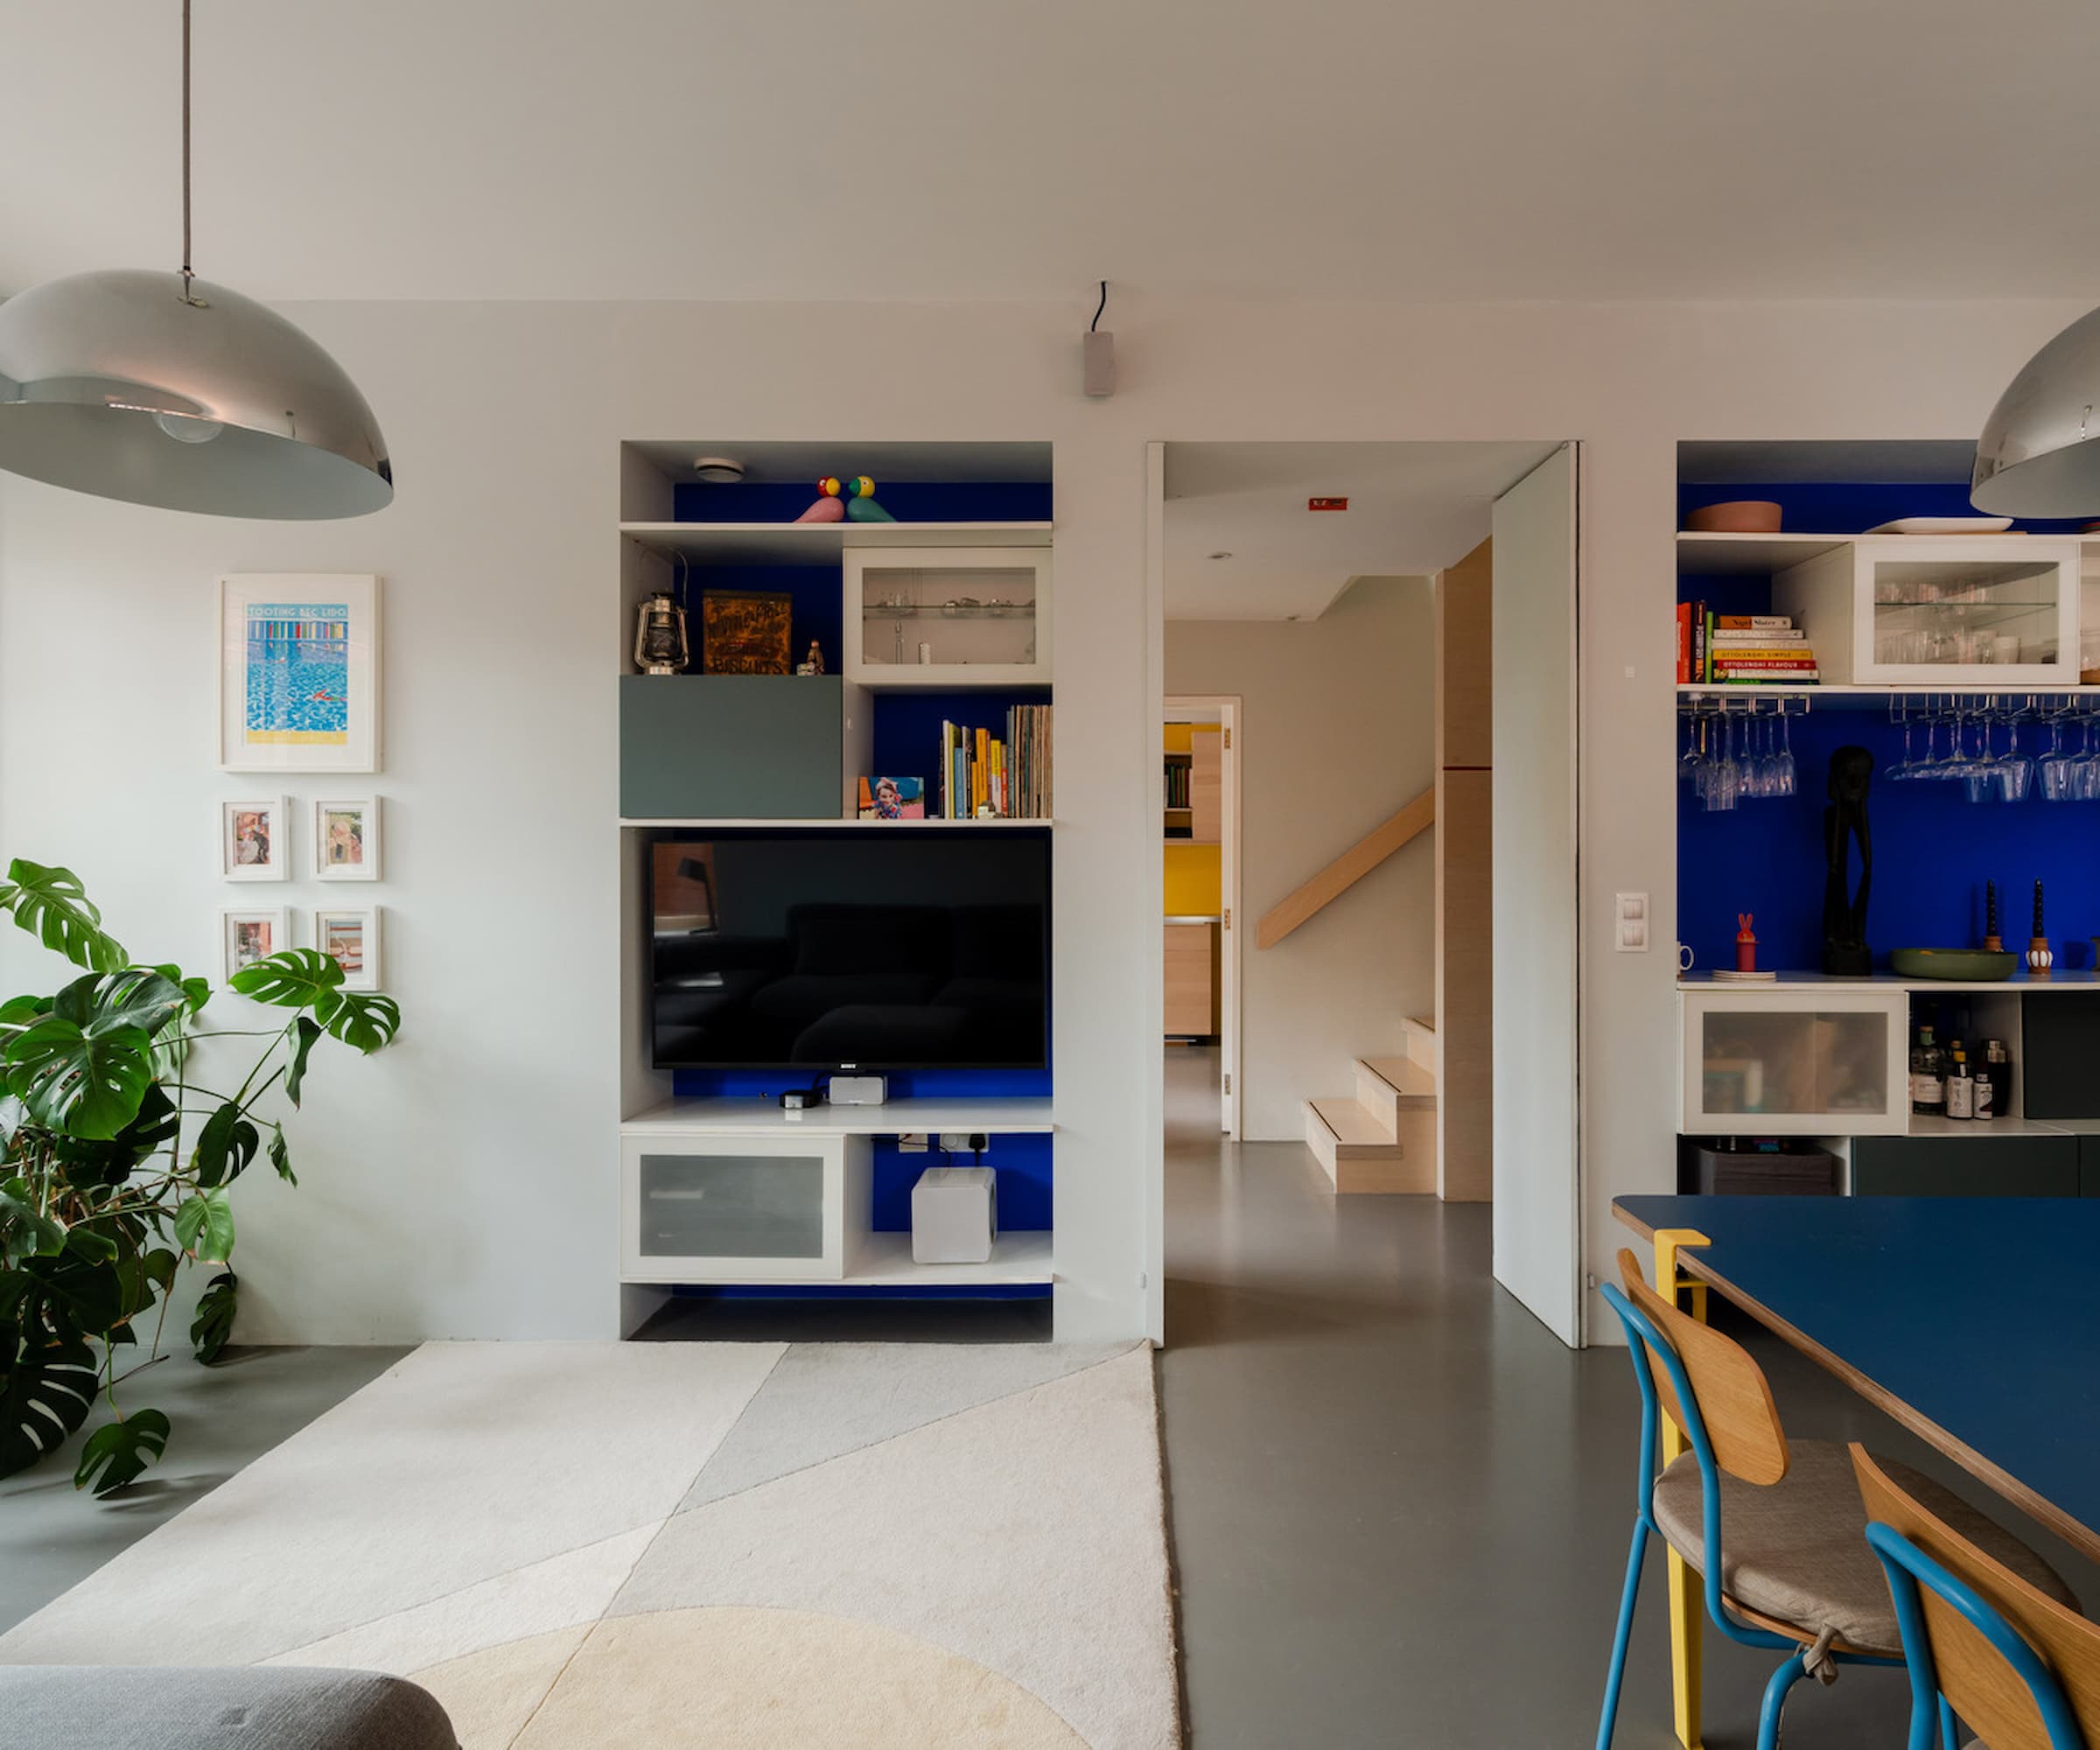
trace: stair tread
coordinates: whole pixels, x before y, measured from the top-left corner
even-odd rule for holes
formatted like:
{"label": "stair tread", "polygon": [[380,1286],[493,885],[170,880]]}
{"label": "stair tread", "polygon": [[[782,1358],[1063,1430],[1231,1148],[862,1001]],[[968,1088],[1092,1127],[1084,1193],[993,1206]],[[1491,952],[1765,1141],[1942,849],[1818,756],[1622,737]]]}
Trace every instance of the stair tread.
{"label": "stair tread", "polygon": [[1392,1130],[1381,1124],[1376,1116],[1358,1102],[1353,1096],[1316,1096],[1307,1102],[1342,1145],[1354,1147],[1381,1146],[1397,1150],[1398,1144]]}
{"label": "stair tread", "polygon": [[1409,1030],[1420,1032],[1433,1038],[1437,1031],[1433,1017],[1404,1017],[1402,1024]]}
{"label": "stair tread", "polygon": [[1412,1059],[1403,1057],[1381,1057],[1356,1060],[1365,1068],[1392,1088],[1400,1098],[1413,1102],[1434,1102],[1439,1088],[1436,1073]]}

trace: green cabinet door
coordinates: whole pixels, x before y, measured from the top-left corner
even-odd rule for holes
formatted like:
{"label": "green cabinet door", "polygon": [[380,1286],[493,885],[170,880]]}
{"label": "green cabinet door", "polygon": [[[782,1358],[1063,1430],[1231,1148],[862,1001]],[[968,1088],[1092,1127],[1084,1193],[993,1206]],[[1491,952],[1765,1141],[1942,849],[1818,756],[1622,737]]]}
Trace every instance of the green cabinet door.
{"label": "green cabinet door", "polygon": [[1859,1138],[1853,1141],[1853,1195],[1913,1196],[2071,1197],[2081,1195],[2081,1138],[2071,1136],[1998,1136],[1988,1134],[1987,1123],[1969,1137],[1940,1138]]}
{"label": "green cabinet door", "polygon": [[620,813],[625,818],[839,818],[844,811],[843,679],[838,676],[620,676]]}

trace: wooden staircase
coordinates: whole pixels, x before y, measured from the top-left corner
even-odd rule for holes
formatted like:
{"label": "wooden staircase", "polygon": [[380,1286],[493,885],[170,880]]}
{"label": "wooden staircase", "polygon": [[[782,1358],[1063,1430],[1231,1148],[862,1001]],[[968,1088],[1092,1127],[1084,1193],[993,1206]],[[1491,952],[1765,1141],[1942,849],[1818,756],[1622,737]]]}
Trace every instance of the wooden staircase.
{"label": "wooden staircase", "polygon": [[1306,1142],[1340,1194],[1435,1194],[1438,1191],[1437,1113],[1440,1061],[1436,1029],[1429,1018],[1407,1019],[1406,1056],[1355,1060],[1354,1096],[1318,1097],[1305,1102]]}

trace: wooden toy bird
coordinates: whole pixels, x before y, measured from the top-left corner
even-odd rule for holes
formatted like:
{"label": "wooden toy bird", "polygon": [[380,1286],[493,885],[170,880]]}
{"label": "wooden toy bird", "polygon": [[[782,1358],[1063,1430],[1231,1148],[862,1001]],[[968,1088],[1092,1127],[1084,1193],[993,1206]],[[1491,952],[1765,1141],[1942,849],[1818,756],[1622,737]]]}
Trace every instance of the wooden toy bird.
{"label": "wooden toy bird", "polygon": [[841,496],[841,482],[835,477],[827,477],[817,483],[821,496],[794,521],[801,523],[835,522],[844,520],[848,508]]}
{"label": "wooden toy bird", "polygon": [[847,481],[843,487],[845,501],[844,514],[850,520],[860,522],[895,522],[894,518],[888,511],[874,502],[875,482],[864,474]]}

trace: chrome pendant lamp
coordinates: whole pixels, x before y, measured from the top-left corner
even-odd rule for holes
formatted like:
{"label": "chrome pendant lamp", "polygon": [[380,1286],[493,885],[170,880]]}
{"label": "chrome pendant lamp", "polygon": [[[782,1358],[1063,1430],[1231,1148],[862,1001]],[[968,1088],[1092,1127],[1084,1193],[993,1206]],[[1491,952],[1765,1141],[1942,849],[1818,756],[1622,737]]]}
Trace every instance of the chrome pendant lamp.
{"label": "chrome pendant lamp", "polygon": [[1991,514],[2037,518],[2100,517],[2100,423],[2094,416],[2100,402],[2100,309],[2071,324],[2033,356],[2006,390],[1990,416],[1979,443],[1970,495],[1976,508]]}
{"label": "chrome pendant lamp", "polygon": [[394,486],[386,446],[370,408],[346,372],[304,332],[267,306],[194,276],[191,264],[190,0],[182,0],[183,262],[178,273],[112,269],[52,279],[0,303],[0,469],[110,499],[207,514],[266,519],[329,519],[368,514],[390,502]]}

